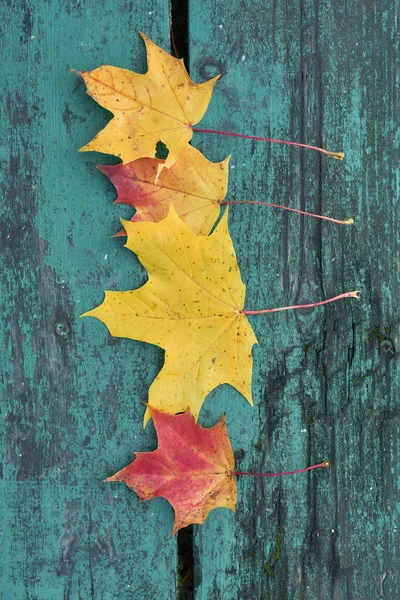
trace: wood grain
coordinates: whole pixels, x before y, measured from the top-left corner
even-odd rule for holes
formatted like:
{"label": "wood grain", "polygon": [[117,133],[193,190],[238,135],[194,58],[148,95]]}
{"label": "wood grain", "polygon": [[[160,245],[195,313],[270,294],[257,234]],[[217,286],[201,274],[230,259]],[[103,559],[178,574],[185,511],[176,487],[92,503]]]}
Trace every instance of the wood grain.
{"label": "wood grain", "polygon": [[126,288],[143,283],[146,275],[119,240],[109,238],[118,230],[121,207],[112,207],[116,192],[95,166],[111,159],[95,153],[79,154],[77,149],[92,138],[110,117],[86,95],[84,85],[69,69],[90,70],[104,63],[145,71],[145,47],[136,32],[141,29],[167,49],[169,42],[169,2],[156,0],[138,11],[132,2],[95,1],[3,2],[0,11],[3,82],[2,88],[1,163],[3,195],[1,224],[2,246],[2,417],[6,427],[2,428],[2,599],[124,599],[155,598],[169,600],[176,595],[176,539],[169,540],[173,512],[164,500],[139,504],[135,495],[122,485],[101,482],[131,460],[133,450],[151,450],[156,444],[152,426],[144,433],[142,425],[146,392],[163,359],[156,348],[111,338],[105,328],[92,320],[78,320],[79,315],[102,301],[104,289]]}
{"label": "wood grain", "polygon": [[[229,199],[264,200],[342,218],[355,216],[356,226],[345,228],[257,206],[231,206],[229,221],[243,278],[247,285],[247,310],[320,300],[347,290],[361,289],[361,299],[301,312],[251,317],[260,344],[254,350],[254,409],[234,390],[224,385],[210,394],[201,413],[200,425],[214,425],[225,409],[238,471],[287,471],[330,458],[332,468],[278,480],[240,478],[237,514],[223,509],[212,512],[203,527],[195,527],[194,600],[360,600],[398,597],[399,577],[399,322],[399,134],[398,71],[399,9],[396,2],[293,0],[215,2],[189,1],[189,49],[191,74],[196,83],[223,72],[201,127],[301,141],[347,152],[344,162],[294,148],[195,134],[193,143],[214,161],[232,154]],[[119,240],[109,238],[132,211],[112,204],[116,191],[95,167],[113,160],[101,155],[76,153],[110,118],[85,94],[83,85],[68,69],[88,70],[107,63],[144,72],[144,48],[136,32],[140,29],[165,48],[169,45],[169,2],[14,0],[0,5],[1,46],[3,71],[0,152],[3,199],[1,210],[2,270],[2,427],[1,498],[2,503],[1,588],[4,600],[100,599],[169,600],[176,596],[176,538],[168,540],[173,519],[170,507],[162,500],[140,504],[126,487],[101,482],[131,460],[131,451],[154,449],[156,439],[151,424],[144,433],[141,425],[148,388],[162,364],[162,352],[153,346],[112,338],[97,320],[77,320],[81,313],[101,303],[104,289],[127,289],[141,285],[147,276]]]}
{"label": "wood grain", "polygon": [[215,391],[204,404],[200,424],[213,424],[224,409],[237,460],[235,468],[255,472],[291,470],[330,458],[331,469],[272,481],[240,478],[237,514],[215,510],[203,527],[195,527],[195,598],[199,600],[272,599],[334,599],[395,598],[400,588],[398,548],[399,482],[399,262],[398,197],[399,175],[399,113],[396,56],[399,37],[397,4],[339,0],[335,3],[301,0],[218,3],[190,1],[190,74],[196,81],[223,72],[202,127],[298,141],[347,152],[344,163],[304,150],[196,133],[194,142],[211,160],[220,160],[232,153],[229,198],[263,200],[342,218],[355,217],[356,226],[345,228],[260,207],[230,207],[230,226],[247,291],[246,308],[255,309],[314,301],[353,289],[361,289],[361,299],[302,312],[252,317],[259,343],[254,352],[254,409],[249,408],[237,393],[225,386]]}

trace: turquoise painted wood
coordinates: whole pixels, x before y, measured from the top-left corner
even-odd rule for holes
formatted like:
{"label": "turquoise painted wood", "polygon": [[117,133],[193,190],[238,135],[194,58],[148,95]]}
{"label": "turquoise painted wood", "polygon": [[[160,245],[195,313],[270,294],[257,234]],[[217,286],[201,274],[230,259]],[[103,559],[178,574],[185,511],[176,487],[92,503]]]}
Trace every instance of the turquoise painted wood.
{"label": "turquoise painted wood", "polygon": [[229,221],[247,291],[246,308],[255,309],[314,301],[355,289],[361,290],[361,301],[348,301],[309,311],[252,317],[259,344],[254,351],[254,408],[250,408],[236,392],[224,386],[209,396],[201,415],[200,424],[212,424],[226,409],[228,428],[240,471],[286,471],[330,459],[331,469],[279,480],[239,479],[237,513],[216,510],[202,527],[195,526],[195,600],[280,599],[354,600],[397,597],[400,588],[399,549],[399,304],[399,105],[396,57],[399,35],[399,3],[344,0],[334,2],[299,0],[218,3],[196,0],[190,2],[190,70],[195,81],[223,72],[202,127],[300,141],[347,152],[345,162],[288,147],[195,134],[194,143],[213,161],[232,153],[229,198],[263,200],[343,218],[355,216],[355,227],[345,228],[260,207],[231,207]]}
{"label": "turquoise painted wood", "polygon": [[[361,301],[346,301],[317,310],[252,317],[259,344],[254,351],[253,409],[228,385],[215,390],[205,402],[199,423],[212,426],[225,410],[238,470],[284,471],[331,459],[331,469],[280,480],[239,479],[237,513],[215,510],[203,526],[194,526],[194,600],[357,600],[373,598],[397,599],[399,588],[399,322],[399,110],[395,60],[399,36],[398,3],[344,0],[333,3],[307,0],[210,2],[189,1],[189,67],[195,82],[223,73],[202,126],[301,141],[347,152],[344,162],[292,148],[195,134],[193,143],[214,161],[231,154],[229,198],[272,201],[341,218],[355,216],[356,226],[347,229],[261,207],[239,206],[230,208],[230,225],[247,290],[246,308],[262,308],[318,300],[350,289],[361,289]],[[140,29],[165,48],[169,48],[169,3],[165,0],[145,2],[13,1],[0,6],[3,75],[0,150],[3,198],[1,210],[2,264],[2,491],[1,589],[4,600],[100,599],[167,600],[177,597],[177,538],[169,540],[173,511],[163,499],[141,504],[125,486],[101,483],[103,479],[129,462],[133,451],[155,448],[154,429],[142,430],[143,399],[163,360],[162,352],[153,346],[112,338],[97,320],[78,320],[79,314],[101,302],[104,289],[126,289],[141,285],[147,276],[118,239],[111,239],[125,207],[111,205],[116,191],[95,167],[113,161],[109,156],[76,153],[110,118],[84,92],[84,85],[68,69],[86,70],[107,63],[144,71],[144,47],[136,32]]]}
{"label": "turquoise painted wood", "polygon": [[154,598],[168,600],[176,595],[176,539],[169,540],[173,512],[164,500],[140,504],[125,486],[106,484],[101,481],[131,460],[133,450],[151,450],[155,444],[154,430],[143,431],[142,422],[147,389],[159,369],[162,355],[156,348],[111,338],[94,320],[78,320],[79,315],[102,301],[104,289],[137,286],[146,279],[143,271],[120,241],[109,237],[118,230],[121,208],[112,207],[116,192],[95,165],[111,161],[102,155],[78,154],[78,148],[91,139],[110,117],[84,93],[84,85],[69,69],[89,70],[106,62],[145,71],[145,50],[137,31],[141,29],[163,46],[169,48],[169,6],[167,0],[153,0],[148,5],[106,0],[67,2],[33,0],[1,3],[0,14],[2,63],[1,122],[2,215],[1,220],[2,248],[2,449],[1,598],[8,600],[97,599],[101,600]]}

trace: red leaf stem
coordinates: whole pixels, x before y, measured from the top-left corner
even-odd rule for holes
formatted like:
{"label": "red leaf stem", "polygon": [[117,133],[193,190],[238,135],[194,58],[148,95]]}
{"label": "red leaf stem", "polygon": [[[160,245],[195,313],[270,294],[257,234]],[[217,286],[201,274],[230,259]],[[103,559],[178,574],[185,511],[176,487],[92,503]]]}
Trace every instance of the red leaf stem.
{"label": "red leaf stem", "polygon": [[345,156],[343,152],[333,152],[314,146],[290,141],[274,139],[266,137],[261,137],[255,136],[236,133],[228,132],[221,131],[209,129],[201,129],[192,127],[192,131],[202,133],[208,133],[242,138],[268,142],[273,143],[277,143],[295,146],[298,147],[306,148],[317,151],[332,156],[338,160],[342,160]]}
{"label": "red leaf stem", "polygon": [[227,204],[232,205],[239,204],[262,205],[285,210],[296,213],[324,220],[343,225],[350,225],[354,223],[354,219],[350,218],[346,220],[340,220],[333,218],[304,211],[284,206],[260,201],[255,201],[246,200],[242,201],[223,201],[219,204]]}
{"label": "red leaf stem", "polygon": [[249,472],[233,471],[232,474],[237,475],[242,475],[262,477],[275,477],[287,475],[291,475],[309,471],[315,469],[325,467],[329,467],[331,463],[327,460],[322,463],[311,466],[301,469],[292,471],[276,473],[253,473]]}
{"label": "red leaf stem", "polygon": [[241,313],[251,315],[276,312],[288,310],[297,309],[311,308],[323,305],[345,298],[359,298],[359,291],[353,291],[351,292],[347,292],[326,300],[310,304],[306,304],[290,306],[270,309],[254,310],[242,310]]}

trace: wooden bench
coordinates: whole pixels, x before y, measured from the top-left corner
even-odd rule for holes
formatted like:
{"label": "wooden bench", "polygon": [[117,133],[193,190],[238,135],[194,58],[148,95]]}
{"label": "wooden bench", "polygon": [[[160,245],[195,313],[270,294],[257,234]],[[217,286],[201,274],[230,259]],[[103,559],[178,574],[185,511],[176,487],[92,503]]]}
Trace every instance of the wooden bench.
{"label": "wooden bench", "polygon": [[262,308],[315,301],[353,289],[361,290],[361,301],[348,300],[308,311],[256,316],[251,319],[260,344],[254,350],[253,408],[229,385],[216,389],[205,402],[199,424],[211,426],[225,410],[238,470],[261,472],[291,470],[329,459],[332,468],[286,478],[239,478],[237,515],[226,509],[213,511],[203,526],[196,526],[170,539],[173,511],[164,499],[141,503],[127,487],[102,481],[130,461],[133,451],[155,449],[154,426],[142,430],[143,400],[163,361],[163,352],[154,346],[111,337],[99,321],[77,317],[103,300],[103,290],[140,287],[147,275],[120,239],[112,239],[121,216],[130,217],[132,210],[113,203],[116,191],[95,165],[116,163],[113,157],[76,151],[99,131],[110,117],[84,93],[84,84],[69,69],[89,70],[106,63],[145,72],[145,53],[138,29],[169,51],[170,47],[169,1],[127,2],[107,0],[14,2],[1,4],[2,104],[1,146],[2,186],[2,422],[2,598],[9,600],[170,600],[177,597],[199,600],[368,600],[397,598],[400,587],[399,516],[399,208],[399,90],[396,78],[399,10],[397,2],[295,0],[218,2],[191,0],[188,7],[174,2],[173,26],[175,44],[187,50],[187,65],[196,83],[221,73],[203,127],[299,141],[347,152],[343,162],[303,149],[195,133],[192,143],[214,162],[231,154],[229,199],[263,200],[342,218],[355,217],[355,226],[345,227],[258,206],[230,207],[229,223],[247,293],[247,308]]}

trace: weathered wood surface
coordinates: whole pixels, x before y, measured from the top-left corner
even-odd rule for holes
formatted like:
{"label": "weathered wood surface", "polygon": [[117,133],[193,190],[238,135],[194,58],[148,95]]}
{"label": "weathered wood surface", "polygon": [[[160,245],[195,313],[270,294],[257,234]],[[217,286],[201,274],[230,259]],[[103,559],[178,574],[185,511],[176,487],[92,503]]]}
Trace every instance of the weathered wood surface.
{"label": "weathered wood surface", "polygon": [[237,514],[214,512],[203,527],[195,527],[195,596],[197,600],[271,599],[346,600],[397,598],[400,590],[399,515],[399,284],[399,130],[398,77],[399,3],[344,0],[333,2],[300,0],[221,3],[193,0],[190,4],[190,56],[192,77],[197,80],[223,71],[203,127],[296,140],[347,152],[344,163],[309,151],[197,134],[194,141],[212,161],[232,153],[229,194],[232,198],[264,200],[343,218],[355,216],[356,227],[345,228],[260,207],[233,207],[230,212],[230,225],[244,279],[248,287],[246,306],[253,309],[314,301],[353,289],[361,290],[361,301],[347,301],[306,312],[254,317],[252,321],[260,343],[254,352],[254,409],[250,408],[232,389],[218,389],[204,404],[201,423],[214,423],[223,409],[227,411],[227,423],[240,469],[248,471],[285,471],[330,458],[332,469],[280,480],[240,479]]}
{"label": "weathered wood surface", "polygon": [[2,282],[2,418],[3,422],[2,489],[1,597],[8,600],[109,599],[174,598],[176,593],[176,539],[169,540],[173,512],[164,500],[140,504],[126,486],[106,484],[101,481],[129,462],[134,449],[151,450],[156,438],[150,427],[145,433],[142,426],[145,392],[156,374],[163,356],[156,348],[111,338],[94,320],[78,320],[78,315],[103,301],[103,289],[141,285],[146,275],[119,240],[109,238],[118,230],[121,208],[114,207],[115,189],[95,167],[110,160],[100,154],[78,154],[78,148],[91,139],[110,117],[84,93],[85,85],[69,69],[90,70],[106,62],[145,71],[145,51],[136,30],[145,30],[155,41],[169,48],[169,6],[167,0],[155,0],[139,9],[130,2],[99,1],[71,2],[66,1],[1,2],[0,15],[3,78],[1,146],[3,199],[1,224],[3,265]]}
{"label": "weathered wood surface", "polygon": [[[225,409],[238,469],[259,471],[292,469],[329,458],[332,469],[280,480],[240,479],[237,513],[214,510],[203,527],[195,527],[194,596],[196,600],[318,599],[359,600],[397,597],[399,588],[398,498],[399,374],[398,349],[399,320],[398,149],[398,85],[395,60],[398,43],[398,4],[351,1],[219,2],[192,0],[189,6],[189,48],[191,76],[197,82],[223,71],[203,126],[304,141],[347,152],[344,163],[308,151],[196,134],[193,141],[210,159],[219,160],[232,153],[229,197],[271,201],[340,217],[356,217],[356,227],[345,228],[259,207],[231,207],[230,224],[243,277],[248,287],[247,308],[261,308],[316,300],[348,290],[361,289],[361,299],[300,313],[259,316],[251,319],[260,343],[254,350],[254,409],[227,385],[215,390],[206,401],[199,423],[213,425]],[[3,261],[2,444],[2,597],[6,599],[170,599],[176,597],[177,539],[168,540],[173,513],[164,500],[138,504],[135,495],[122,486],[103,485],[102,479],[127,463],[133,450],[153,449],[155,437],[151,426],[143,432],[140,403],[162,362],[162,352],[153,346],[112,338],[97,320],[77,321],[78,314],[100,303],[104,289],[124,289],[141,285],[146,276],[119,240],[110,239],[124,208],[111,205],[116,192],[94,165],[113,161],[101,155],[76,153],[109,118],[84,92],[84,87],[68,69],[90,69],[104,62],[144,71],[144,48],[136,33],[139,28],[164,47],[169,48],[169,7],[166,0],[143,2],[20,2],[2,3],[1,16],[3,71],[1,149],[3,192],[1,232]]]}

